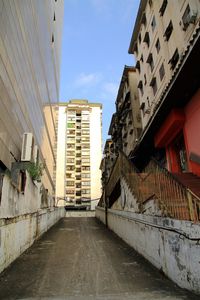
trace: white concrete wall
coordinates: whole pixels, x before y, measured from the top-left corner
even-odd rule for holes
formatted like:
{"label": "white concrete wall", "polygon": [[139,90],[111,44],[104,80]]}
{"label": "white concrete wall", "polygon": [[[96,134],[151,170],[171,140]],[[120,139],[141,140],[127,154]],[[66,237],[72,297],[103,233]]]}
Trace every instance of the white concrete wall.
{"label": "white concrete wall", "polygon": [[0,219],[0,273],[12,262],[29,247],[33,244],[34,241],[38,238],[45,232],[61,218],[65,216],[65,209],[61,207],[59,208],[43,209],[37,212],[16,217],[7,219]]}
{"label": "white concrete wall", "polygon": [[[148,216],[131,212],[112,210],[108,209],[108,227],[148,260],[156,267],[164,272],[167,276],[181,287],[192,291],[196,293],[200,294],[200,270],[199,265],[200,243],[200,224],[195,224],[188,221],[182,221],[152,216]],[[105,223],[105,216],[104,209],[100,208],[96,208],[96,217]]]}
{"label": "white concrete wall", "polygon": [[64,208],[58,208],[50,206],[51,196],[48,197],[48,203],[49,207],[41,210],[41,183],[33,182],[27,171],[26,173],[26,184],[24,193],[19,192],[11,183],[11,180],[8,175],[4,175],[2,190],[2,195],[0,199],[0,272],[2,271],[13,261],[30,246],[31,246],[33,242],[61,218],[65,216],[65,212]]}

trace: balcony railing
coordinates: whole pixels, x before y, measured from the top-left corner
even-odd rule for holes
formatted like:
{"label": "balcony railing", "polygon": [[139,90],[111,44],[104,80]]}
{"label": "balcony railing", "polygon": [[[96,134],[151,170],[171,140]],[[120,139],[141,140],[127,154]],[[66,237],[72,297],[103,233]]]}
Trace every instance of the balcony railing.
{"label": "balcony railing", "polygon": [[107,196],[111,194],[118,180],[123,177],[126,181],[133,194],[138,202],[142,214],[146,201],[153,199],[157,205],[162,215],[173,218],[183,220],[200,221],[200,199],[190,190],[181,183],[167,170],[159,165],[158,162],[152,159],[143,171],[139,173],[135,170],[133,165],[121,151],[116,161],[106,186]]}

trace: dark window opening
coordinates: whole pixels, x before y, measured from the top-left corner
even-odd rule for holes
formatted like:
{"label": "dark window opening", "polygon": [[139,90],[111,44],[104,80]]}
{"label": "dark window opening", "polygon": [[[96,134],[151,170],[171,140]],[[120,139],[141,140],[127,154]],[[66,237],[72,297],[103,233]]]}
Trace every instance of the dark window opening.
{"label": "dark window opening", "polygon": [[168,41],[170,37],[173,30],[173,25],[171,20],[169,23],[169,24],[166,29],[164,35],[166,41]]}
{"label": "dark window opening", "polygon": [[158,54],[160,50],[160,42],[158,38],[155,45],[157,52]]}
{"label": "dark window opening", "polygon": [[144,83],[146,86],[147,81],[146,74],[144,74]]}
{"label": "dark window opening", "polygon": [[144,12],[142,16],[141,22],[145,27],[146,24],[146,20],[147,22],[146,18],[146,14]]}
{"label": "dark window opening", "polygon": [[152,5],[152,0],[150,0],[148,1],[150,8]]}
{"label": "dark window opening", "polygon": [[178,49],[176,49],[172,57],[169,61],[169,62],[171,65],[171,66],[172,71],[175,67],[179,59],[179,56]]}
{"label": "dark window opening", "polygon": [[52,43],[54,43],[54,35],[52,33]]}
{"label": "dark window opening", "polygon": [[139,72],[140,74],[140,62],[138,60],[136,63],[136,68]]}
{"label": "dark window opening", "polygon": [[153,71],[154,65],[152,53],[150,53],[147,59],[147,63],[150,65],[151,71]]}
{"label": "dark window opening", "polygon": [[160,79],[162,82],[163,76],[164,78],[165,72],[164,65],[162,64],[159,70]]}
{"label": "dark window opening", "polygon": [[143,84],[141,80],[140,80],[138,84],[138,88],[140,89],[141,95],[143,95]]}
{"label": "dark window opening", "polygon": [[152,30],[153,32],[156,26],[155,16],[154,15],[151,23]]}
{"label": "dark window opening", "polygon": [[139,43],[141,43],[141,34],[139,34],[138,39],[139,39]]}
{"label": "dark window opening", "polygon": [[55,12],[54,13],[53,21],[56,21]]}
{"label": "dark window opening", "polygon": [[163,0],[163,2],[161,6],[159,12],[161,17],[162,16],[163,16],[167,6],[168,2],[167,0]]}
{"label": "dark window opening", "polygon": [[24,193],[25,192],[26,180],[26,172],[24,171],[20,171],[20,178],[21,176],[20,181],[20,188],[19,186],[20,192]]}
{"label": "dark window opening", "polygon": [[150,40],[149,33],[147,32],[146,32],[144,37],[143,42],[147,43],[147,44],[149,48]]}
{"label": "dark window opening", "polygon": [[157,91],[157,84],[156,77],[153,77],[150,83],[150,87],[151,86],[153,90],[153,94],[155,95]]}

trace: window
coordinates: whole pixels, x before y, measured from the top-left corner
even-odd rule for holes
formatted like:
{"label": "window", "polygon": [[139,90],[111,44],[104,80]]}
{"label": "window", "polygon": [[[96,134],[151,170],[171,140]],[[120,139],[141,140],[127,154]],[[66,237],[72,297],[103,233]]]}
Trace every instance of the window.
{"label": "window", "polygon": [[166,41],[168,41],[170,37],[173,30],[173,25],[171,20],[169,23],[169,24],[166,29],[164,35]]}
{"label": "window", "polygon": [[68,158],[67,161],[67,163],[74,163],[74,159],[72,158]]}
{"label": "window", "polygon": [[188,27],[190,23],[195,23],[195,22],[197,15],[197,11],[192,11],[191,12],[190,7],[188,4],[183,15],[182,20],[183,26],[183,30],[186,30]]}
{"label": "window", "polygon": [[157,91],[157,84],[156,77],[153,77],[150,83],[150,87],[151,86],[153,90],[153,94],[155,95]]}
{"label": "window", "polygon": [[90,162],[90,158],[83,158],[82,161],[84,163],[89,163]]}
{"label": "window", "polygon": [[141,22],[145,27],[146,24],[146,20],[147,22],[146,17],[145,11],[142,16]]}
{"label": "window", "polygon": [[76,168],[73,166],[66,166],[66,170],[68,171],[72,171]]}
{"label": "window", "polygon": [[142,53],[140,60],[143,62],[143,55]]}
{"label": "window", "polygon": [[179,59],[179,55],[177,47],[172,57],[169,61],[169,62],[171,65],[171,66],[172,71],[175,67]]}
{"label": "window", "polygon": [[56,21],[55,12],[54,13],[53,21]]}
{"label": "window", "polygon": [[82,186],[90,186],[90,181],[82,181]]}
{"label": "window", "polygon": [[160,42],[158,38],[155,45],[157,52],[158,54],[160,50]]}
{"label": "window", "polygon": [[139,59],[136,63],[136,66],[135,66],[139,73],[140,73],[140,64]]}
{"label": "window", "polygon": [[138,37],[139,43],[141,43],[141,32]]}
{"label": "window", "polygon": [[159,70],[160,79],[162,82],[163,76],[164,78],[165,72],[164,65],[162,64]]}
{"label": "window", "polygon": [[140,106],[140,110],[142,111],[144,117],[145,111],[145,102],[142,102]]}
{"label": "window", "polygon": [[90,178],[90,174],[88,173],[83,173],[82,176],[82,178]]}
{"label": "window", "polygon": [[90,166],[82,166],[82,170],[90,171],[88,170],[90,170]]}
{"label": "window", "polygon": [[145,42],[149,48],[150,40],[149,34],[150,33],[146,32],[144,37],[143,42]]}
{"label": "window", "polygon": [[150,53],[147,59],[147,63],[150,65],[151,71],[152,73],[154,66],[154,65],[152,53]]}
{"label": "window", "polygon": [[54,34],[52,34],[52,43],[54,43]]}
{"label": "window", "polygon": [[154,15],[151,23],[152,30],[153,32],[156,26],[155,16]]}
{"label": "window", "polygon": [[75,186],[74,181],[66,181],[66,185],[69,186],[74,186],[74,184]]}
{"label": "window", "polygon": [[161,6],[159,12],[161,17],[162,16],[163,16],[167,6],[168,2],[167,0],[163,0],[163,2]]}
{"label": "window", "polygon": [[152,7],[152,0],[149,0],[148,2],[150,7]]}
{"label": "window", "polygon": [[146,85],[147,81],[146,74],[144,74],[144,85]]}
{"label": "window", "polygon": [[141,80],[140,80],[138,84],[138,87],[140,90],[142,96],[144,92],[143,89],[143,84]]}
{"label": "window", "polygon": [[66,190],[66,194],[74,194],[74,190],[68,189]]}
{"label": "window", "polygon": [[82,189],[82,194],[90,194],[90,189]]}
{"label": "window", "polygon": [[68,123],[67,126],[67,128],[75,128],[75,124],[73,123]]}
{"label": "window", "polygon": [[88,144],[82,144],[82,149],[89,149],[90,147],[90,145]]}

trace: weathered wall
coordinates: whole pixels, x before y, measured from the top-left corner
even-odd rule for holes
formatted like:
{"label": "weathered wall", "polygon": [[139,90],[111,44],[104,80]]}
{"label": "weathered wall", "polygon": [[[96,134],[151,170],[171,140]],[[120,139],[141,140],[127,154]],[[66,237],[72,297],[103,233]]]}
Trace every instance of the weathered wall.
{"label": "weathered wall", "polygon": [[[179,285],[179,286],[200,294],[200,270],[199,266],[200,240],[200,225],[187,221],[182,221],[165,218],[150,216],[129,212],[108,209],[108,227],[112,230],[143,256],[159,269],[163,271],[167,276]],[[105,223],[105,213],[103,208],[96,208],[96,217]]]}
{"label": "weathered wall", "polygon": [[4,174],[0,200],[0,272],[4,269],[24,251],[40,236],[61,218],[65,216],[65,211],[63,207],[59,208],[54,207],[51,196],[47,194],[47,203],[48,208],[42,208],[42,183],[33,182],[27,171],[26,173],[26,184],[24,192],[20,192],[12,185],[10,177]]}
{"label": "weathered wall", "polygon": [[33,213],[11,218],[0,219],[0,272],[1,272],[22,253],[29,247],[33,244],[34,240],[41,236],[45,232],[61,218],[64,217],[65,212],[63,208],[53,208],[49,209],[41,209],[40,211]]}

